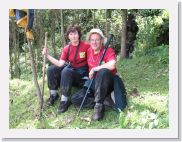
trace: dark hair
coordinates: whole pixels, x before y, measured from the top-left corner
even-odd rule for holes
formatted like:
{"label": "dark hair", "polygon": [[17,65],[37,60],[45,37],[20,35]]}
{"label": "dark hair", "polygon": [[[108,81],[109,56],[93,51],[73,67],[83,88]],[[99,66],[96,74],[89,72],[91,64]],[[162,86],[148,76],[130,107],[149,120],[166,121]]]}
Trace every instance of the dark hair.
{"label": "dark hair", "polygon": [[67,39],[70,32],[74,32],[77,31],[79,36],[79,39],[81,39],[81,34],[82,36],[81,31],[81,27],[79,25],[75,24],[72,24],[68,26],[67,29],[66,35]]}

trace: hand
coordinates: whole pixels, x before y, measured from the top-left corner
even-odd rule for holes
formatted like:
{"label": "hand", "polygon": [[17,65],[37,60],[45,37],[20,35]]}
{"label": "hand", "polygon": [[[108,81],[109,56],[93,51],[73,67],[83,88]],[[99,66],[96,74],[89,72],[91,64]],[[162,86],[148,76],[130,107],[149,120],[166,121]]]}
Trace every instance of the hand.
{"label": "hand", "polygon": [[101,69],[100,66],[99,66],[92,68],[89,73],[89,77],[90,79],[93,78],[94,73],[100,70]]}
{"label": "hand", "polygon": [[42,51],[42,55],[43,55],[47,56],[48,54],[48,48],[44,47]]}
{"label": "hand", "polygon": [[89,73],[89,78],[92,79],[95,71],[94,68],[92,68]]}

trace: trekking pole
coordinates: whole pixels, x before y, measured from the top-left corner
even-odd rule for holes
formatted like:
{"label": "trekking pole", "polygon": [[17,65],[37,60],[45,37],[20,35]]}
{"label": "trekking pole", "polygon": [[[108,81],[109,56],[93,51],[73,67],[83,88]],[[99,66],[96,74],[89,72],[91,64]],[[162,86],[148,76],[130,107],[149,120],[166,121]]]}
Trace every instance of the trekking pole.
{"label": "trekking pole", "polygon": [[[41,111],[43,108],[43,103],[44,99],[43,98],[44,94],[44,90],[45,78],[46,62],[46,55],[44,55],[43,58],[43,74],[42,79],[43,77],[42,85],[41,98]],[[44,47],[47,47],[47,38],[48,34],[49,33],[45,32],[45,42]]]}
{"label": "trekking pole", "polygon": [[[110,33],[107,41],[105,45],[105,47],[100,60],[98,65],[101,65],[103,59],[105,55],[107,49],[112,40],[113,36],[114,35]],[[88,93],[94,80],[94,78],[93,78],[92,78],[86,92],[81,104],[77,113],[77,116],[79,116],[79,115],[84,103]],[[96,73],[94,70],[94,74],[93,77],[97,74]]]}

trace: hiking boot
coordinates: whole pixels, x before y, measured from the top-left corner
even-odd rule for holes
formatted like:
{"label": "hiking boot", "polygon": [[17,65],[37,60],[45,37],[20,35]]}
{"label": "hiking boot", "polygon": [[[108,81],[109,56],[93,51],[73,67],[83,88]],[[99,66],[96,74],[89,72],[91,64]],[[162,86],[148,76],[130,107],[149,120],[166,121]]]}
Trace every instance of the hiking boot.
{"label": "hiking boot", "polygon": [[102,105],[97,105],[97,103],[94,107],[94,113],[92,117],[93,120],[101,120],[103,118],[104,114],[104,105],[100,104]]}
{"label": "hiking boot", "polygon": [[50,95],[50,97],[47,101],[47,104],[50,106],[52,106],[58,98],[60,96],[56,95],[57,96],[53,95]]}
{"label": "hiking boot", "polygon": [[68,101],[62,101],[61,100],[60,105],[57,111],[59,112],[57,113],[63,113],[67,111],[69,106],[70,106],[70,102]]}

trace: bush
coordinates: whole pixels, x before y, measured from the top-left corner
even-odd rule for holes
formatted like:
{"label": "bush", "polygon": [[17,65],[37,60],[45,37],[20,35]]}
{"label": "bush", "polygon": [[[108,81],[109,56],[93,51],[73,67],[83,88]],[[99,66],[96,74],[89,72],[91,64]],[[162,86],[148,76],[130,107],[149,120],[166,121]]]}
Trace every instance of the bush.
{"label": "bush", "polygon": [[[153,48],[148,48],[143,51],[135,51],[134,54],[135,57],[148,56],[156,58],[158,58],[157,61],[162,64],[164,65],[168,65],[169,63],[169,45],[160,45],[162,46],[158,46]],[[151,58],[154,62],[156,60],[154,60]]]}

